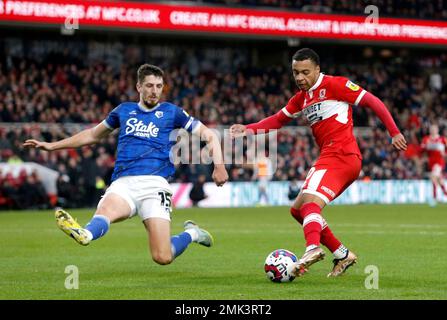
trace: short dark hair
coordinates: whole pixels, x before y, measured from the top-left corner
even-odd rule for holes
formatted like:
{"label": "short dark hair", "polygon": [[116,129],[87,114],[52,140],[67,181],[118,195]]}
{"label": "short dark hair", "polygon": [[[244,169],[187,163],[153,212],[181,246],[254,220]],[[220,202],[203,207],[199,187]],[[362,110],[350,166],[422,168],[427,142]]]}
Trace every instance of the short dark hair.
{"label": "short dark hair", "polygon": [[308,60],[308,59],[312,61],[317,65],[319,66],[320,64],[320,59],[317,53],[313,50],[309,48],[303,48],[299,50],[293,55],[293,60],[299,61]]}
{"label": "short dark hair", "polygon": [[163,70],[160,68],[154,65],[147,64],[143,64],[138,68],[137,75],[138,81],[139,83],[143,83],[146,76],[152,75],[163,78],[164,74]]}

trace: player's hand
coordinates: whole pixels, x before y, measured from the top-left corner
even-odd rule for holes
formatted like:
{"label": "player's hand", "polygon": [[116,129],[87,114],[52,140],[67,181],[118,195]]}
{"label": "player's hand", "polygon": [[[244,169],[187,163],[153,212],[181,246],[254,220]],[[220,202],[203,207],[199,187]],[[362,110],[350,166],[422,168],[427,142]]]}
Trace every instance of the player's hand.
{"label": "player's hand", "polygon": [[22,146],[25,147],[34,148],[43,150],[48,151],[52,151],[53,149],[53,145],[52,143],[44,142],[33,139],[29,139],[25,141]]}
{"label": "player's hand", "polygon": [[395,135],[392,139],[392,144],[397,150],[401,150],[403,151],[407,149],[407,143],[403,135],[399,133],[400,134]]}
{"label": "player's hand", "polygon": [[246,136],[246,126],[241,124],[235,124],[230,127],[230,137],[234,139],[235,138]]}
{"label": "player's hand", "polygon": [[216,184],[217,186],[221,186],[227,182],[229,178],[229,177],[224,165],[222,164],[220,165],[215,165],[214,170],[212,176],[213,180]]}

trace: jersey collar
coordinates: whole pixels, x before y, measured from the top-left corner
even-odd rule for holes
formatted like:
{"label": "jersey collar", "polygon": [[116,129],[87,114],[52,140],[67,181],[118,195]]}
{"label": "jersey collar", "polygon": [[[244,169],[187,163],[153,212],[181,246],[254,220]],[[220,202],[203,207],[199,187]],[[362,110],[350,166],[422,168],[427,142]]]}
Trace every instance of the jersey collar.
{"label": "jersey collar", "polygon": [[140,104],[140,101],[138,104],[139,109],[144,112],[151,112],[158,108],[160,105],[160,103],[156,103],[158,104],[156,105],[152,108],[148,108]]}
{"label": "jersey collar", "polygon": [[308,91],[311,92],[318,88],[320,85],[323,79],[324,75],[323,73],[320,73],[318,78],[316,82]]}

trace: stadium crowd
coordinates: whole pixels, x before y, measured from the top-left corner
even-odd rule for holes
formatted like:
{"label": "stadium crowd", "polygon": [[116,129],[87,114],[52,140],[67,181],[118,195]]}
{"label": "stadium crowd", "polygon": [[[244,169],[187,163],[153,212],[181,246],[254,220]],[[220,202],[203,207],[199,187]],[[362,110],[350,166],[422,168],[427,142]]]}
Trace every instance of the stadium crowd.
{"label": "stadium crowd", "polygon": [[[122,101],[139,99],[134,88],[137,66],[146,59],[164,68],[166,73],[166,100],[176,103],[209,126],[225,128],[234,123],[248,123],[257,121],[279,110],[296,91],[286,59],[283,64],[261,67],[251,61],[250,54],[243,50],[226,47],[212,49],[159,47],[157,51],[134,51],[135,47],[129,46],[124,50],[119,44],[107,44],[110,50],[103,50],[105,44],[89,43],[87,53],[68,50],[66,44],[60,43],[35,44],[27,48],[16,39],[2,40],[4,53],[0,62],[0,134],[0,162],[22,161],[39,163],[59,172],[57,202],[67,206],[92,206],[109,182],[114,163],[116,136],[112,134],[100,144],[76,150],[67,150],[50,153],[29,149],[23,149],[21,145],[26,137],[49,141],[61,139],[103,120],[108,113]],[[426,177],[426,161],[419,146],[422,136],[427,135],[430,123],[439,123],[442,132],[446,135],[447,101],[445,75],[440,72],[447,67],[447,54],[438,52],[422,54],[401,49],[388,50],[370,49],[354,49],[349,55],[345,49],[322,55],[322,69],[325,73],[345,76],[380,97],[390,109],[409,144],[407,152],[400,154],[392,150],[389,138],[379,119],[368,110],[354,106],[354,124],[359,127],[357,137],[364,158],[361,179],[418,179]],[[278,135],[278,164],[273,180],[302,180],[319,153],[308,128],[297,133],[293,126],[306,126],[305,119],[301,117],[293,122],[287,130],[281,130]],[[210,180],[212,170],[209,165],[179,165],[174,181],[179,182],[195,181],[203,174]],[[28,179],[24,176],[14,182],[4,174],[0,173],[1,184],[0,197],[12,199],[10,184],[17,190],[23,189]],[[228,164],[230,181],[251,181],[253,172],[245,166]],[[19,199],[8,202],[11,207],[25,204]],[[112,58],[115,52],[121,59]]]}
{"label": "stadium crowd", "polygon": [[[50,198],[43,185],[40,178],[35,171],[28,175],[25,170],[21,170],[19,174],[15,176],[11,173],[3,173],[3,171],[0,167],[0,208],[15,208],[22,209],[29,208],[44,209],[49,208],[50,202]],[[13,160],[11,158],[10,164]]]}

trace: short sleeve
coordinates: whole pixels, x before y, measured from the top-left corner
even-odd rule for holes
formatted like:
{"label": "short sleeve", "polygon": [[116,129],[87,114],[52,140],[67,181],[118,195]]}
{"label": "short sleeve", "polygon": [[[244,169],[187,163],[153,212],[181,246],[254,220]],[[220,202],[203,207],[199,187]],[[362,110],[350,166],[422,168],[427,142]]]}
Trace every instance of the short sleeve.
{"label": "short sleeve", "polygon": [[111,130],[113,130],[119,127],[120,126],[119,111],[121,105],[119,105],[109,113],[107,117],[103,122],[103,124]]}
{"label": "short sleeve", "polygon": [[191,116],[184,110],[178,107],[176,107],[175,117],[174,122],[174,127],[177,128],[183,128],[189,132],[193,132],[200,127],[201,123],[200,121]]}
{"label": "short sleeve", "polygon": [[302,91],[300,91],[292,97],[284,108],[282,108],[283,113],[290,118],[294,118],[298,117],[302,109],[304,102],[304,95]]}
{"label": "short sleeve", "polygon": [[333,77],[331,84],[332,90],[337,100],[346,102],[352,105],[358,105],[363,97],[367,91],[362,88],[358,85],[348,79],[344,77]]}

